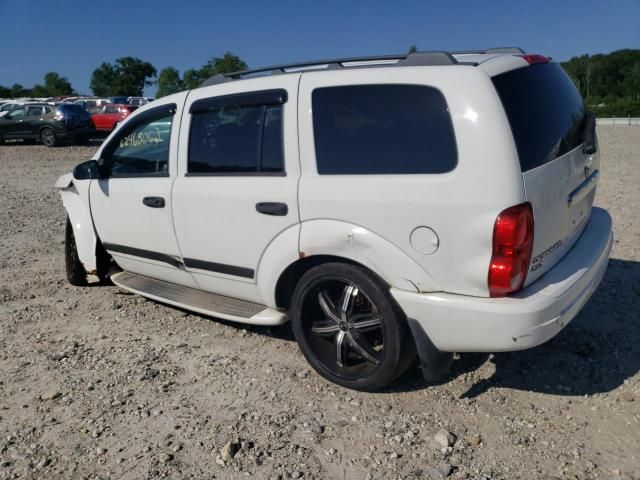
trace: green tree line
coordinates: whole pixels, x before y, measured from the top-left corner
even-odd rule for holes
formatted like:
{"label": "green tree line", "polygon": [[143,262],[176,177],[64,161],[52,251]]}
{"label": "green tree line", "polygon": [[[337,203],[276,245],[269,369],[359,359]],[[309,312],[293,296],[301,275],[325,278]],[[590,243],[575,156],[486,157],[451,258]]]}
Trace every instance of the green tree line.
{"label": "green tree line", "polygon": [[10,87],[5,87],[0,85],[0,98],[40,97],[65,96],[72,95],[74,91],[70,83],[66,77],[61,77],[57,72],[49,72],[44,77],[44,85],[36,84],[33,88],[28,89],[17,83]]}
{"label": "green tree line", "polygon": [[562,62],[561,65],[573,80],[585,100],[588,109],[592,110],[598,117],[640,117],[640,49],[623,49],[606,54],[584,55],[572,58],[566,62]]}
{"label": "green tree line", "polygon": [[[605,54],[582,55],[561,63],[576,85],[585,100],[587,107],[601,117],[615,117],[640,116],[640,50],[624,49]],[[230,52],[226,52],[220,57],[213,57],[199,68],[192,68],[180,73],[175,67],[166,67],[159,71],[150,63],[135,57],[123,57],[116,59],[114,63],[103,63],[93,71],[90,84],[92,92],[99,96],[140,96],[146,87],[157,84],[156,96],[160,97],[184,90],[195,88],[208,78],[217,74],[234,72],[248,68],[246,63],[238,56]],[[75,92],[67,78],[61,76],[55,72],[50,72],[45,75],[43,84],[38,84],[29,89],[17,83],[9,87],[0,86],[0,98],[69,96]],[[412,46],[410,51],[417,51],[416,47]]]}
{"label": "green tree line", "polygon": [[[158,89],[155,96],[159,97],[180,91],[197,87],[205,80],[214,75],[222,73],[230,73],[248,68],[246,63],[237,56],[230,52],[226,52],[222,57],[213,57],[199,68],[193,68],[186,70],[182,76],[177,69],[170,67],[162,69],[158,75],[155,67],[150,63],[138,58],[128,56],[116,59],[114,63],[103,63],[92,72],[90,87],[95,96],[142,96],[145,87],[157,84]],[[56,72],[48,72],[44,78],[44,84],[37,84],[31,88],[27,88],[17,83],[8,87],[0,85],[0,98],[43,97],[69,96],[76,93],[66,77],[62,77]]]}

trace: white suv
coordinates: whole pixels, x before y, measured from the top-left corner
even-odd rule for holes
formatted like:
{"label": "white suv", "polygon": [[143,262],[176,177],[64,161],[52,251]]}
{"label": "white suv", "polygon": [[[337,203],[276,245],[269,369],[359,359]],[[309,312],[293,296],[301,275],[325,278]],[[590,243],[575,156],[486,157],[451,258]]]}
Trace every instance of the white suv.
{"label": "white suv", "polygon": [[333,60],[246,71],[210,79],[200,88],[165,97],[137,110],[108,137],[93,159],[56,181],[68,214],[66,258],[68,279],[75,285],[110,280],[120,287],[161,302],[224,319],[258,325],[278,325],[290,320],[302,352],[317,372],[337,384],[364,391],[382,388],[402,373],[418,354],[426,378],[435,379],[448,369],[454,352],[494,352],[530,348],[553,337],[574,318],[596,289],[605,272],[612,241],[612,221],[606,210],[592,207],[600,168],[594,121],[567,75],[546,57],[510,48],[473,52],[425,52],[405,55]]}

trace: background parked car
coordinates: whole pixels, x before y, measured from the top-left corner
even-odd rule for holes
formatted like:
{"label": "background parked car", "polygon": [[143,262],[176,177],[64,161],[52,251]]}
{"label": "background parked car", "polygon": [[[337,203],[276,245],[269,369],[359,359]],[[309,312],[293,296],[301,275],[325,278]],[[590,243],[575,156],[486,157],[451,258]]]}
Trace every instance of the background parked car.
{"label": "background parked car", "polygon": [[142,106],[147,104],[156,99],[153,97],[128,97],[128,101],[127,103],[131,105]]}
{"label": "background parked car", "polygon": [[76,143],[85,143],[95,131],[92,123],[90,114],[79,105],[63,103],[57,105],[46,103],[30,103],[22,105],[17,105],[0,119],[0,143],[7,139],[39,140],[48,147],[53,147],[64,141],[72,141]]}
{"label": "background parked car", "polygon": [[102,105],[106,103],[110,103],[108,98],[83,97],[73,101],[72,103],[80,105],[86,110],[88,111],[94,108],[94,107]]}
{"label": "background parked car", "polygon": [[129,97],[125,96],[116,96],[112,97],[109,97],[109,102],[115,104],[128,104],[129,102]]}
{"label": "background parked car", "polygon": [[91,117],[94,125],[97,131],[110,132],[115,129],[118,123],[122,121],[135,110],[138,108],[137,106],[120,104],[104,104],[91,109]]}
{"label": "background parked car", "polygon": [[17,106],[26,104],[35,101],[32,99],[14,99],[12,100],[8,100],[0,104],[0,117],[4,116],[7,112],[11,110]]}

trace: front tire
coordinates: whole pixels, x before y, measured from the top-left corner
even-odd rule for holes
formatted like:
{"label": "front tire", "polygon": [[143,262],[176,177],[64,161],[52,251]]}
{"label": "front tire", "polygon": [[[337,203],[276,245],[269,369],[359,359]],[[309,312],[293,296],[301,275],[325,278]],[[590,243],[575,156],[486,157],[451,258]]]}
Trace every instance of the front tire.
{"label": "front tire", "polygon": [[40,139],[43,144],[48,147],[55,147],[57,144],[57,136],[52,128],[46,127],[40,133]]}
{"label": "front tire", "polygon": [[383,281],[363,267],[340,263],[328,263],[313,268],[303,275],[295,288],[291,308],[291,316],[293,332],[303,354],[314,369],[325,378],[343,387],[365,391],[373,391],[387,386],[405,371],[415,358],[415,351],[405,315],[389,293],[389,288]]}
{"label": "front tire", "polygon": [[67,280],[74,286],[87,286],[86,272],[79,258],[72,226],[68,217],[67,217],[65,233],[65,260]]}

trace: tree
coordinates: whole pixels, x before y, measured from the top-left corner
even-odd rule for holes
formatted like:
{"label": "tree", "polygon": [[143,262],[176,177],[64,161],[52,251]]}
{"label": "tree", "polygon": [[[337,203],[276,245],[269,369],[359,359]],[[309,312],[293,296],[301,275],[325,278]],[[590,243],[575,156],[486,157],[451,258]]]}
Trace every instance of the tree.
{"label": "tree", "polygon": [[150,86],[154,83],[151,79],[156,76],[156,69],[150,63],[134,57],[123,57],[116,59],[115,64],[103,63],[93,72],[90,84],[93,93],[98,96],[140,96],[146,86]]}
{"label": "tree", "polygon": [[231,73],[246,70],[248,67],[246,63],[237,56],[228,51],[224,53],[223,57],[214,57],[202,68],[204,69],[211,68],[211,76],[218,74]]}
{"label": "tree", "polygon": [[73,94],[73,89],[70,83],[66,77],[62,77],[56,72],[48,72],[44,78],[44,85],[36,84],[32,90],[32,95],[36,97],[68,96]]}
{"label": "tree", "polygon": [[587,105],[599,116],[635,116],[640,115],[640,50],[624,49],[605,54],[585,55],[573,58],[560,64],[573,80],[582,95],[587,101]]}
{"label": "tree", "polygon": [[160,71],[158,76],[156,97],[159,98],[171,94],[176,93],[183,90],[183,83],[180,77],[179,71],[173,67],[167,67]]}
{"label": "tree", "polygon": [[409,54],[414,53],[415,53],[419,50],[417,50],[417,46],[415,45],[411,45],[408,51]]}
{"label": "tree", "polygon": [[25,88],[21,85],[16,83],[11,86],[10,88],[10,97],[13,98],[27,97],[31,95],[31,90]]}
{"label": "tree", "polygon": [[182,84],[185,89],[191,89],[199,87],[203,80],[200,73],[200,70],[191,68],[185,71],[183,77]]}
{"label": "tree", "polygon": [[183,78],[183,88],[188,89],[198,88],[203,82],[214,75],[226,73],[231,73],[248,69],[247,64],[236,55],[228,51],[221,57],[213,57],[199,69],[190,69],[185,71]]}

